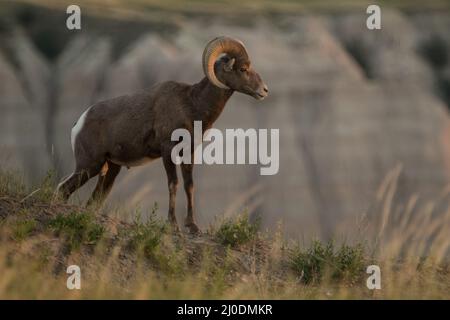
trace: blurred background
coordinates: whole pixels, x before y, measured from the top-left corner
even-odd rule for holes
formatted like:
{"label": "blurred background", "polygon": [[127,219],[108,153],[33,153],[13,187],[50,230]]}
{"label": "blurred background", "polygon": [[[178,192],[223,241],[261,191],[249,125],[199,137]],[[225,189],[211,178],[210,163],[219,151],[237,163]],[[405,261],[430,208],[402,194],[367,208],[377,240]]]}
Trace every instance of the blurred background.
{"label": "blurred background", "polygon": [[[263,228],[275,229],[280,220],[287,237],[295,238],[315,236],[323,239],[358,231],[383,209],[382,197],[388,184],[395,178],[395,191],[390,197],[390,210],[403,213],[406,206],[432,201],[448,209],[448,189],[450,166],[450,129],[448,115],[450,104],[450,1],[423,1],[259,1],[255,0],[189,1],[114,0],[108,1],[1,1],[0,5],[0,161],[2,168],[21,170],[29,184],[38,183],[52,168],[60,178],[71,173],[74,163],[70,142],[70,132],[74,123],[88,106],[100,100],[134,92],[166,79],[194,83],[202,79],[201,57],[205,44],[216,36],[227,35],[239,38],[245,43],[254,66],[270,88],[270,97],[261,102],[237,93],[231,99],[216,124],[216,128],[280,128],[280,170],[276,176],[260,176],[258,165],[197,165],[195,169],[196,209],[199,224],[205,228],[218,217],[234,215],[246,209],[252,217],[261,216]],[[106,210],[141,208],[143,215],[157,202],[160,216],[166,216],[168,197],[166,178],[162,163],[158,160],[149,165],[122,171],[109,198]],[[71,3],[81,6],[81,30],[68,30],[66,9]],[[378,4],[381,8],[381,30],[367,30],[368,4]],[[185,198],[183,190],[179,187],[177,209],[179,220],[185,215]],[[70,201],[77,203],[84,200],[93,187],[94,180]]]}

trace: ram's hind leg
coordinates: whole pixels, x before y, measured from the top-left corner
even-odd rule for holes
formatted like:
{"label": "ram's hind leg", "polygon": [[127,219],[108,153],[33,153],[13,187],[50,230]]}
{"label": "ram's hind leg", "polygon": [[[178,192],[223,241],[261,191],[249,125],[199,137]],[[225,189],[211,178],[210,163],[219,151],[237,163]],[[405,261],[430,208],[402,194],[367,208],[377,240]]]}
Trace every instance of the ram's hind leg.
{"label": "ram's hind leg", "polygon": [[63,180],[58,186],[56,192],[57,196],[62,197],[63,201],[67,201],[72,193],[82,186],[91,178],[97,175],[100,171],[101,165],[89,167],[86,168],[77,166],[76,170],[68,177]]}
{"label": "ram's hind leg", "polygon": [[95,203],[96,205],[101,206],[111,190],[115,180],[121,169],[121,166],[107,161],[103,166],[98,176],[98,181],[96,186],[89,200],[88,199],[87,207]]}

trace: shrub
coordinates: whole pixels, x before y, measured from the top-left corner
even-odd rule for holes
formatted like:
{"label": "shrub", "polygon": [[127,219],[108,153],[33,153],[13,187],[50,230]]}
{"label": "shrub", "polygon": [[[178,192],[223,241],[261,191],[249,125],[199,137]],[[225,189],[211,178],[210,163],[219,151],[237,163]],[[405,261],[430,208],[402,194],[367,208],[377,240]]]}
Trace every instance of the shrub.
{"label": "shrub", "polygon": [[141,222],[141,215],[137,214],[132,224],[131,230],[129,231],[130,239],[130,244],[133,249],[139,251],[143,252],[147,257],[153,257],[156,250],[160,244],[162,240],[163,236],[167,230],[167,225],[158,218],[156,214],[156,206],[155,206],[146,222]]}
{"label": "shrub", "polygon": [[33,219],[24,219],[22,220],[17,220],[13,222],[12,223],[11,227],[12,233],[12,238],[16,241],[21,241],[25,239],[27,237],[35,230],[36,226],[36,221]]}
{"label": "shrub", "polygon": [[366,264],[365,254],[363,245],[359,244],[352,246],[344,244],[336,249],[333,240],[324,244],[319,241],[313,241],[310,247],[306,250],[298,246],[290,250],[289,257],[289,263],[291,268],[300,278],[302,282],[306,284],[313,283],[319,283],[325,276],[329,277],[333,280],[342,280],[353,283],[361,277],[364,271]]}
{"label": "shrub", "polygon": [[234,247],[247,243],[252,240],[256,238],[259,227],[259,220],[255,223],[251,223],[248,218],[248,214],[243,214],[234,219],[229,219],[222,224],[216,232],[216,237],[220,243]]}
{"label": "shrub", "polygon": [[59,235],[65,236],[68,244],[69,250],[79,248],[81,244],[93,244],[99,241],[103,235],[105,231],[104,227],[94,221],[93,215],[85,212],[73,213],[67,215],[59,214],[54,218],[49,221],[49,227]]}

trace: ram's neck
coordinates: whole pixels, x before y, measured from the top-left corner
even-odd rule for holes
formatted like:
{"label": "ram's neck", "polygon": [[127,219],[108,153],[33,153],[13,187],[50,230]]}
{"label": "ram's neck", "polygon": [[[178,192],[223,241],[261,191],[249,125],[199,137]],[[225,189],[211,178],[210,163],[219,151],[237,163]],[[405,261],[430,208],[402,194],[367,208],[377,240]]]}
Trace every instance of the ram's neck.
{"label": "ram's neck", "polygon": [[202,121],[202,126],[204,130],[210,128],[217,119],[223,110],[224,106],[235,90],[230,89],[222,89],[215,86],[205,77],[199,83],[192,85],[192,93],[193,109],[192,115],[194,121]]}

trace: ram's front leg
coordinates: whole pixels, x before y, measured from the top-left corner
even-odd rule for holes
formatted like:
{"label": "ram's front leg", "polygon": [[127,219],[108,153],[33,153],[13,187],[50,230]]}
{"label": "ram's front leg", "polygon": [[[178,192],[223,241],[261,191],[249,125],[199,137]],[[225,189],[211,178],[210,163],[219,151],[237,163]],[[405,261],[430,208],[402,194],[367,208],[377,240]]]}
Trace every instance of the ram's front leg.
{"label": "ram's front leg", "polygon": [[179,231],[175,213],[176,196],[178,181],[176,169],[176,165],[173,163],[170,154],[163,155],[163,162],[166,172],[168,181],[169,197],[169,202],[168,219],[170,223],[174,229],[174,231]]}
{"label": "ram's front leg", "polygon": [[194,220],[194,196],[193,173],[193,164],[186,164],[182,163],[181,166],[182,176],[183,174],[184,188],[186,193],[187,203],[187,216],[185,221],[185,225],[191,233],[199,233],[200,231]]}

